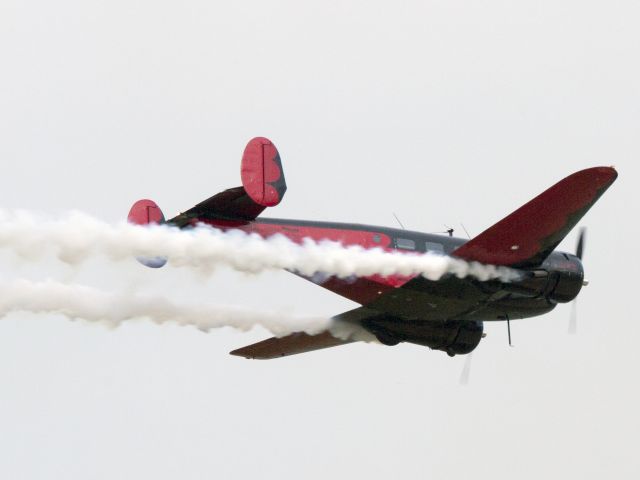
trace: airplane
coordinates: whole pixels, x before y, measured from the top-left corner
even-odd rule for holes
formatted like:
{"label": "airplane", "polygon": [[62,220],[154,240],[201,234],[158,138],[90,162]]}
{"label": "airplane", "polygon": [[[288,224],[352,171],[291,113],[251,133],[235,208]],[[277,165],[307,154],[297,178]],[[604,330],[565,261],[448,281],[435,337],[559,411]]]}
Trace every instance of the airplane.
{"label": "airplane", "polygon": [[[550,312],[559,303],[567,303],[576,298],[585,283],[583,266],[584,230],[580,234],[575,254],[554,250],[558,245],[617,178],[614,167],[596,167],[579,171],[565,178],[470,240],[441,235],[370,225],[259,217],[263,211],[280,203],[287,189],[280,155],[275,145],[268,138],[256,137],[248,142],[241,160],[241,186],[223,191],[168,220],[155,202],[145,199],[137,201],[129,211],[128,222],[140,225],[163,223],[184,229],[204,224],[223,230],[238,229],[266,237],[281,233],[296,243],[308,237],[317,241],[326,239],[351,245],[410,253],[434,252],[465,260],[512,268],[520,273],[520,280],[505,282],[500,280],[480,281],[471,277],[461,278],[448,274],[437,281],[430,281],[423,276],[379,275],[347,279],[320,275],[305,278],[361,306],[332,318],[360,326],[375,336],[380,343],[391,346],[407,342],[446,352],[450,356],[471,353],[484,337],[483,324],[489,321],[506,321],[510,331],[510,320],[529,318]],[[357,340],[338,338],[326,331],[316,335],[297,333],[282,337],[275,337],[231,351],[232,355],[255,359],[271,359],[348,344]],[[167,263],[164,258],[140,259],[147,266],[157,268]]]}

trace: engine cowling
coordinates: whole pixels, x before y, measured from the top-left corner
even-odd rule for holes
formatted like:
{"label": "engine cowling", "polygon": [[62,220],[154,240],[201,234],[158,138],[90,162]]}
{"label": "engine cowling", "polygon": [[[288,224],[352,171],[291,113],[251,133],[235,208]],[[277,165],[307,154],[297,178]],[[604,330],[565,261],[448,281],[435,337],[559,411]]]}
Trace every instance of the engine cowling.
{"label": "engine cowling", "polygon": [[563,303],[569,302],[576,298],[582,288],[584,280],[584,271],[582,263],[580,259],[573,255],[563,253],[550,256],[543,265],[549,271],[550,277],[550,291],[548,298],[554,302]]}
{"label": "engine cowling", "polygon": [[[165,220],[164,214],[158,205],[154,201],[147,199],[141,199],[134,203],[129,212],[128,217],[128,222],[137,225],[162,224]],[[167,258],[160,256],[146,257],[148,256],[139,256],[135,258],[142,264],[151,268],[159,268],[163,266],[167,263]]]}
{"label": "engine cowling", "polygon": [[553,303],[567,303],[576,298],[582,288],[584,280],[584,273],[583,266],[579,258],[574,255],[560,252],[553,252],[539,268],[534,270],[522,271],[522,278],[502,285],[502,289],[508,292],[531,298],[544,297]]}

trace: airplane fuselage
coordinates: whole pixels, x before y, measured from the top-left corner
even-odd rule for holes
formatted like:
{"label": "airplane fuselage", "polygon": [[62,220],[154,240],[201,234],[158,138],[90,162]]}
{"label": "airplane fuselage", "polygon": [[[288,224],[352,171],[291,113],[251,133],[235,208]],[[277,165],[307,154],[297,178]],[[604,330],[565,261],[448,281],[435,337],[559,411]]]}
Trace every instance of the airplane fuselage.
{"label": "airplane fuselage", "polygon": [[[574,255],[562,252],[553,252],[538,268],[521,270],[522,277],[519,281],[505,282],[498,280],[480,281],[469,276],[462,278],[448,274],[436,282],[419,275],[410,277],[397,275],[342,278],[318,274],[306,279],[366,307],[377,314],[363,325],[384,343],[393,344],[404,341],[435,347],[446,344],[448,353],[465,353],[476,346],[482,336],[482,322],[533,317],[549,312],[559,303],[569,302],[577,296],[583,284],[583,270],[581,261]],[[236,229],[259,234],[264,237],[281,234],[295,242],[300,242],[305,238],[337,241],[346,246],[352,245],[411,253],[433,252],[449,255],[467,241],[460,238],[371,225],[262,218],[247,222],[198,217],[193,219],[193,223],[202,222],[221,229]],[[455,337],[459,341],[466,335],[472,339],[453,350],[449,342]]]}

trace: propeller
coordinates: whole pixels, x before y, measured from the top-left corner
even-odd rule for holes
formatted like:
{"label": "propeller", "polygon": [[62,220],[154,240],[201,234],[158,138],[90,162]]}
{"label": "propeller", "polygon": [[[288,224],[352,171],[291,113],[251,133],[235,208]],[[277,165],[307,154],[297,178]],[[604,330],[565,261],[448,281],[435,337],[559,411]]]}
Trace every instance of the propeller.
{"label": "propeller", "polygon": [[[568,331],[569,334],[577,334],[577,296],[572,303],[569,326]],[[582,261],[583,257],[586,235],[586,228],[582,227],[580,230],[576,248],[576,252],[575,255]]]}
{"label": "propeller", "polygon": [[586,233],[586,227],[582,227],[580,230],[579,236],[576,249],[576,253],[575,255],[582,261],[584,248]]}
{"label": "propeller", "polygon": [[570,320],[569,324],[568,333],[573,335],[577,333],[577,299],[574,299],[572,303],[571,309]]}
{"label": "propeller", "polygon": [[459,384],[463,386],[467,386],[469,384],[470,374],[471,363],[472,357],[472,353],[470,353],[466,356],[464,366],[459,379]]}

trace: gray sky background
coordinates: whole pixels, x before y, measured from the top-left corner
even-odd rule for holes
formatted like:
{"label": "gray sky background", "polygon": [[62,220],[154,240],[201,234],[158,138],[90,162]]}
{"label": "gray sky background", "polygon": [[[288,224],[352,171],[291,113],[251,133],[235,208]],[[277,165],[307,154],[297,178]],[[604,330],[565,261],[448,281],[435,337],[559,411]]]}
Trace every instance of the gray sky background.
{"label": "gray sky background", "polygon": [[[474,353],[469,387],[457,384],[465,360],[416,346],[355,345],[271,362],[248,361],[227,355],[228,350],[262,339],[266,333],[212,332],[139,322],[112,331],[51,316],[15,315],[0,321],[0,477],[9,479],[206,478],[541,478],[637,478],[640,389],[638,383],[640,325],[637,312],[638,164],[640,149],[640,3],[633,1],[372,1],[274,2],[3,0],[0,4],[0,205],[56,213],[78,208],[112,222],[125,217],[135,199],[151,196],[169,216],[239,182],[239,160],[246,141],[257,134],[272,138],[282,154],[289,189],[284,201],[269,216],[393,225],[395,211],[409,229],[435,231],[463,222],[473,236],[566,175],[593,165],[616,165],[621,177],[582,222],[590,227],[585,259],[589,286],[580,294],[578,335],[568,336],[568,304],[543,317],[513,323],[514,348],[508,348],[504,324],[487,325],[488,336]],[[247,305],[302,314],[336,314],[354,305],[284,272],[250,277],[222,270],[207,280],[171,267],[158,271],[97,260],[74,271],[52,262],[27,266],[2,253],[0,277],[56,278],[112,289],[129,289],[164,294],[173,300]],[[576,238],[574,231],[561,246],[573,252]]]}

